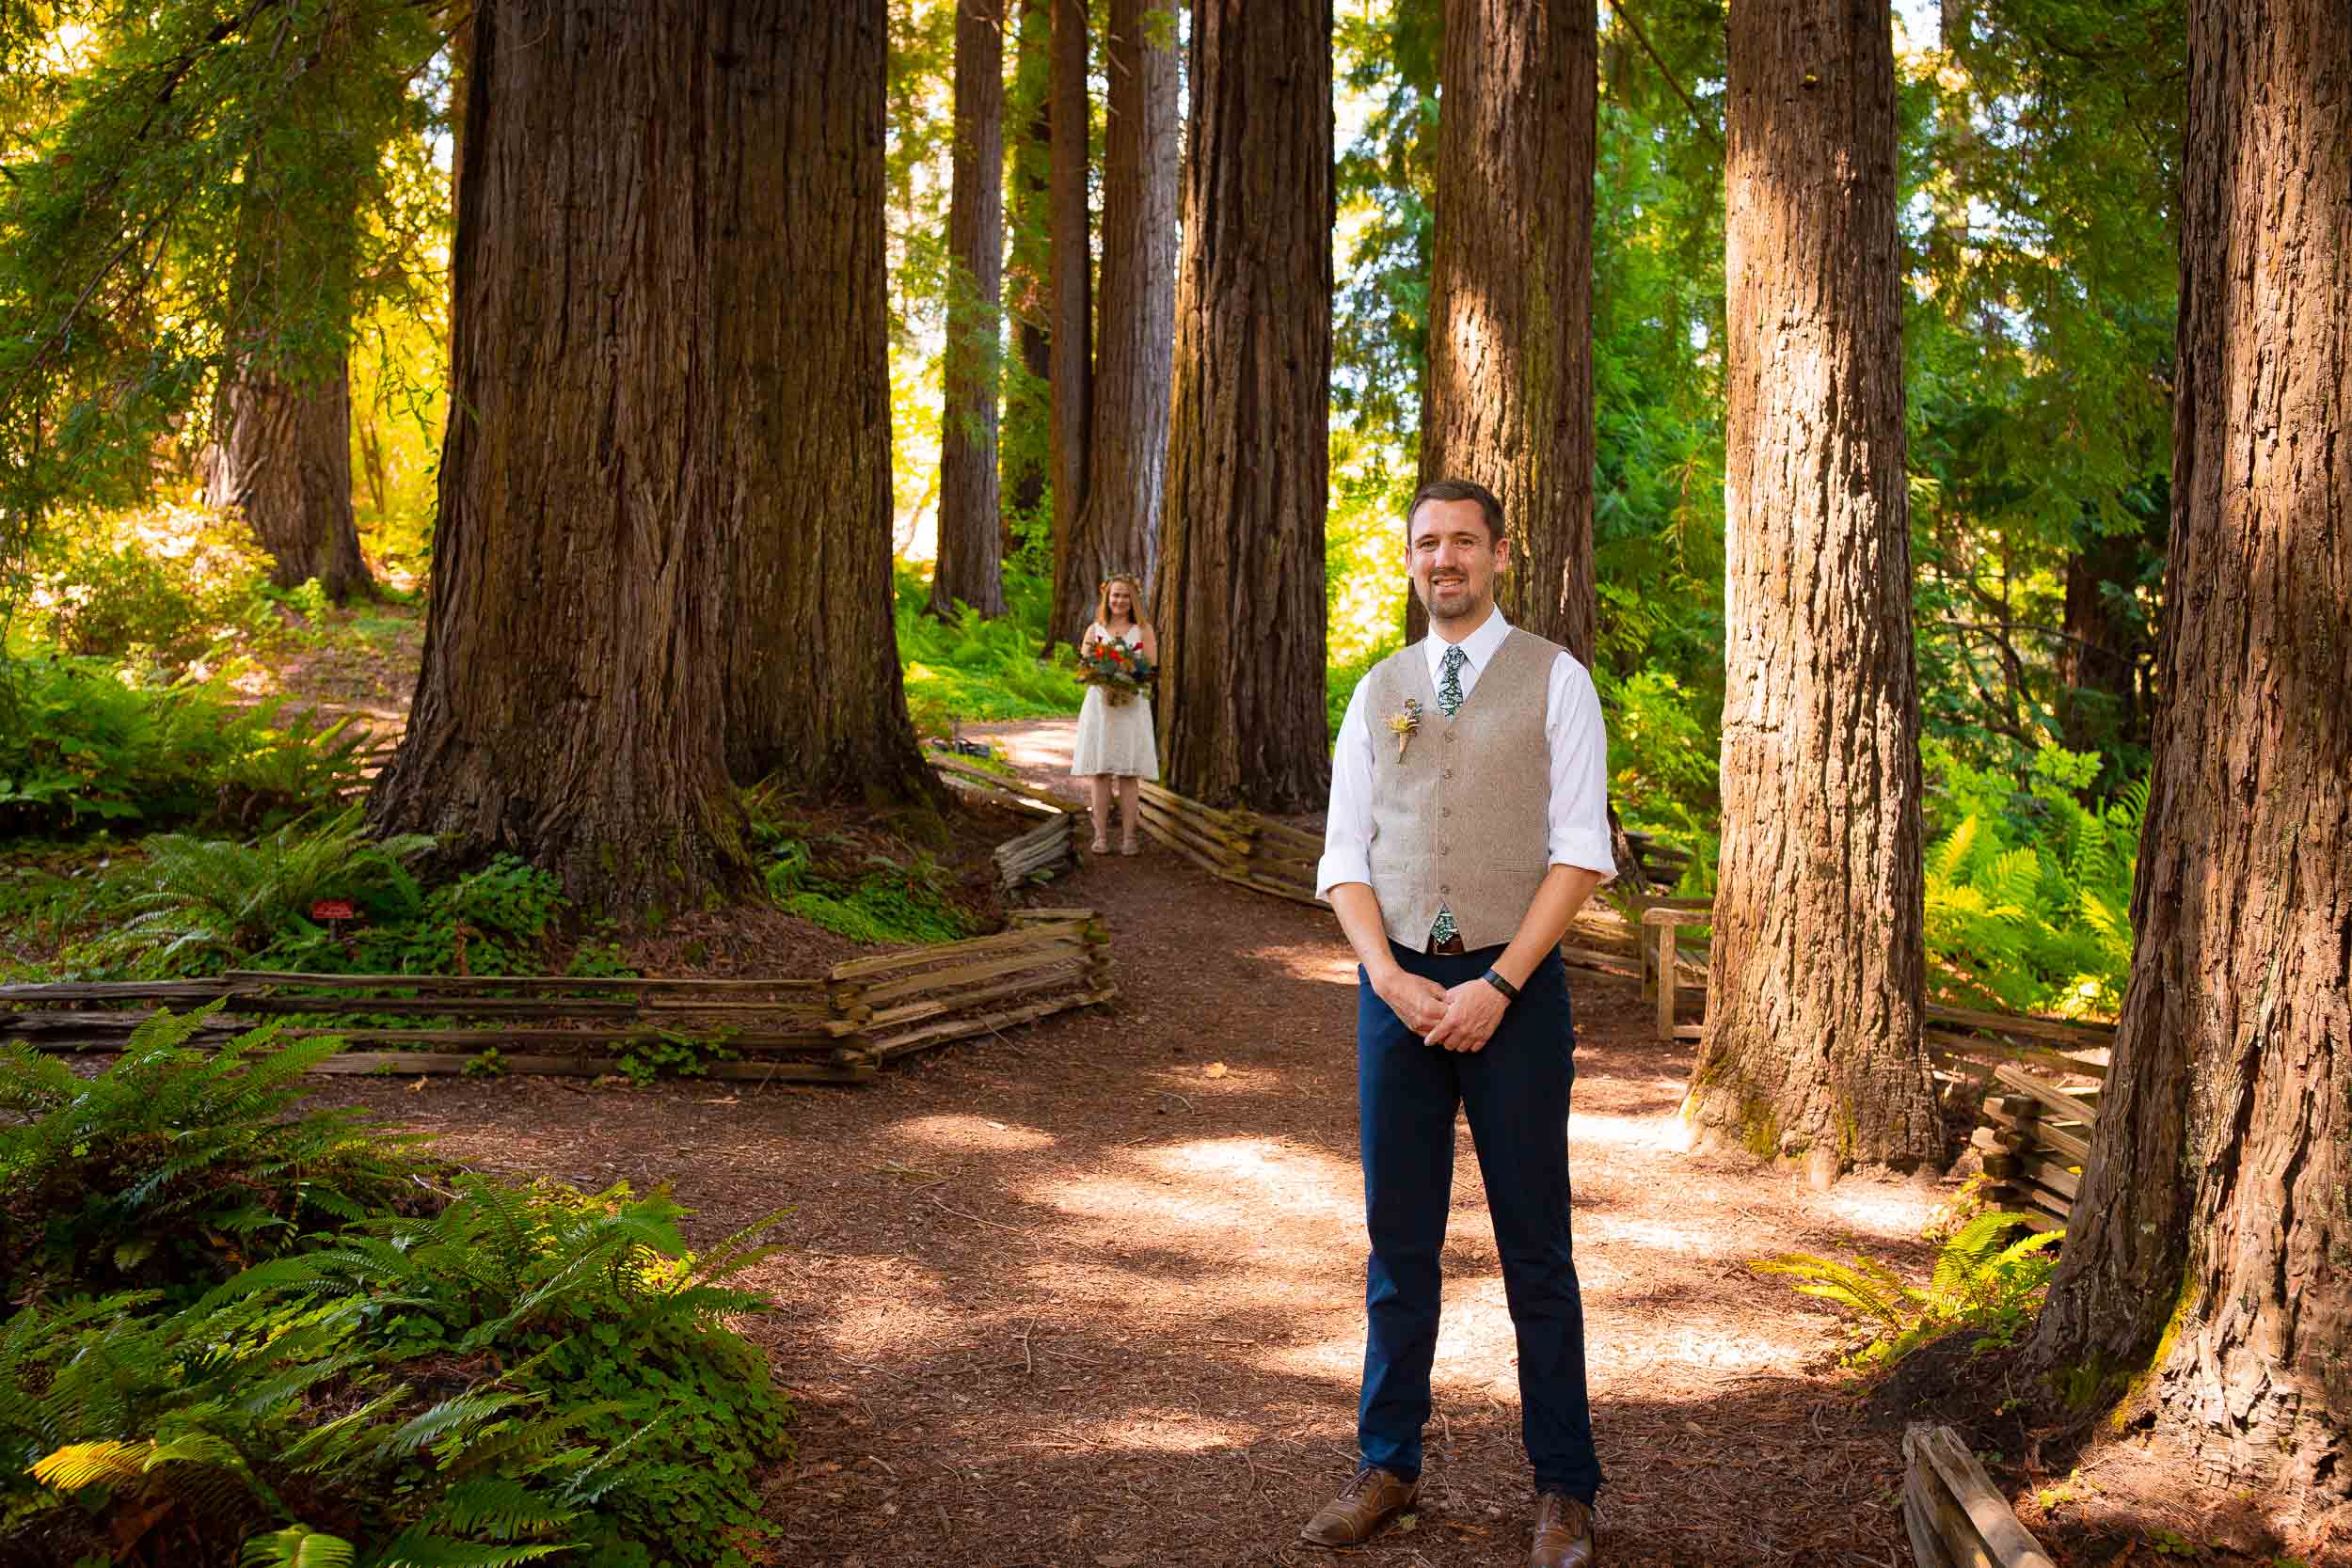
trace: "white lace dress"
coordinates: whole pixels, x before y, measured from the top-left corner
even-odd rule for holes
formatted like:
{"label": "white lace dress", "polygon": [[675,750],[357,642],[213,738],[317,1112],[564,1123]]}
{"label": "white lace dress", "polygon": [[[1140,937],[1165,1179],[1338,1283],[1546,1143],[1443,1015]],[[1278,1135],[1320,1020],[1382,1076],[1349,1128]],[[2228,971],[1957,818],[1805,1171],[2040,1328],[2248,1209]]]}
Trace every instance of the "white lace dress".
{"label": "white lace dress", "polygon": [[[1139,693],[1124,704],[1113,705],[1101,688],[1088,687],[1079,720],[1073,752],[1073,775],[1084,777],[1106,774],[1157,781],[1158,773],[1152,705],[1149,698]],[[1097,623],[1089,627],[1089,638],[1107,639],[1110,635]],[[1117,640],[1133,648],[1137,642],[1122,637]]]}

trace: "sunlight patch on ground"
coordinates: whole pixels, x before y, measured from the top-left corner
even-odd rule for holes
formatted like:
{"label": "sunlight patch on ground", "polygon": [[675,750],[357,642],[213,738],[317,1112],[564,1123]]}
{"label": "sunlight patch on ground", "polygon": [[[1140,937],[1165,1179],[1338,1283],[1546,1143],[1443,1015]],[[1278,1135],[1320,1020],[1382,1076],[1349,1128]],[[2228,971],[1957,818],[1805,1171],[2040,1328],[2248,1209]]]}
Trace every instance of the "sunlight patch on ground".
{"label": "sunlight patch on ground", "polygon": [[1208,1420],[1184,1411],[1143,1409],[1119,1418],[1064,1422],[1041,1433],[1018,1446],[1095,1452],[1114,1450],[1192,1454],[1231,1448],[1246,1448],[1261,1434],[1254,1432]]}
{"label": "sunlight patch on ground", "polygon": [[965,1114],[941,1114],[912,1118],[897,1125],[895,1131],[911,1140],[942,1148],[1021,1152],[1051,1148],[1056,1141],[1052,1133]]}
{"label": "sunlight patch on ground", "polygon": [[998,758],[1017,768],[1050,768],[1067,772],[1072,764],[1074,729],[1068,720],[1044,720],[964,726],[968,733],[984,735]]}
{"label": "sunlight patch on ground", "polygon": [[1227,1190],[1237,1202],[1221,1205],[1232,1216],[1230,1222],[1254,1230],[1268,1213],[1359,1221],[1361,1182],[1354,1167],[1331,1157],[1260,1138],[1207,1139],[1143,1151],[1142,1164],[1171,1177],[1204,1180]]}
{"label": "sunlight patch on ground", "polygon": [[1814,1198],[1814,1207],[1835,1216],[1851,1229],[1893,1241],[1916,1242],[1940,1196],[1932,1191],[1881,1183],[1845,1181]]}
{"label": "sunlight patch on ground", "polygon": [[1269,945],[1243,950],[1239,956],[1267,964],[1294,977],[1313,982],[1343,985],[1352,988],[1357,984],[1357,965],[1352,957],[1335,958],[1327,942],[1303,945]]}
{"label": "sunlight patch on ground", "polygon": [[1631,1244],[1667,1252],[1693,1254],[1702,1250],[1692,1228],[1686,1224],[1630,1218],[1603,1213],[1579,1215],[1573,1225],[1579,1249],[1590,1244]]}
{"label": "sunlight patch on ground", "polygon": [[1631,1117],[1572,1112],[1569,1132],[1570,1148],[1600,1145],[1629,1151],[1670,1152],[1681,1148],[1681,1123],[1672,1116]]}

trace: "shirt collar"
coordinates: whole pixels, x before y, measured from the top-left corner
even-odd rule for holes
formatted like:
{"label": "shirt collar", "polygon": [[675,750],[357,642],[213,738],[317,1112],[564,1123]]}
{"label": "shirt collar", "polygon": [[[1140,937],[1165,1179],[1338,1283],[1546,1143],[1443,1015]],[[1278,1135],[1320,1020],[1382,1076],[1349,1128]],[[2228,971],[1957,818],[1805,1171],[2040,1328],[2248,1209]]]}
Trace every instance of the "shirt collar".
{"label": "shirt collar", "polygon": [[[1460,643],[1470,667],[1481,673],[1507,637],[1510,627],[1498,606],[1482,625]],[[1444,651],[1449,646],[1434,631],[1422,641],[1433,686],[1441,679],[1441,667]]]}

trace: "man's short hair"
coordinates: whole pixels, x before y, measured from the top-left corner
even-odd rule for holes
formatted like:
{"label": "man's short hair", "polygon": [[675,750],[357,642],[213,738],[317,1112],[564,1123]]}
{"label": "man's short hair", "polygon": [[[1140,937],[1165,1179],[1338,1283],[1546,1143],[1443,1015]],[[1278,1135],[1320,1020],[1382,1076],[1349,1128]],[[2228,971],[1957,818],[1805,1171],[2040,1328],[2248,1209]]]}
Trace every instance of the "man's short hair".
{"label": "man's short hair", "polygon": [[1422,484],[1415,493],[1407,509],[1406,518],[1409,540],[1413,521],[1421,505],[1427,501],[1448,502],[1472,500],[1479,504],[1491,544],[1502,539],[1504,533],[1503,509],[1498,498],[1488,489],[1473,481],[1453,478],[1442,478]]}

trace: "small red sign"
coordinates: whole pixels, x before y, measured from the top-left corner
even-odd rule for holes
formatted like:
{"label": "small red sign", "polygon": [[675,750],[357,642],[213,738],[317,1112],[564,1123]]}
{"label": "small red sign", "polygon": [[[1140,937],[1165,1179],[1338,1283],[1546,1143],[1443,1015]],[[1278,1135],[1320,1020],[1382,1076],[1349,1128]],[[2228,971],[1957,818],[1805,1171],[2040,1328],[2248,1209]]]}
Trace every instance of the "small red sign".
{"label": "small red sign", "polygon": [[314,901],[310,911],[310,918],[315,921],[331,921],[347,920],[354,917],[355,911],[353,904],[346,900],[331,899]]}

